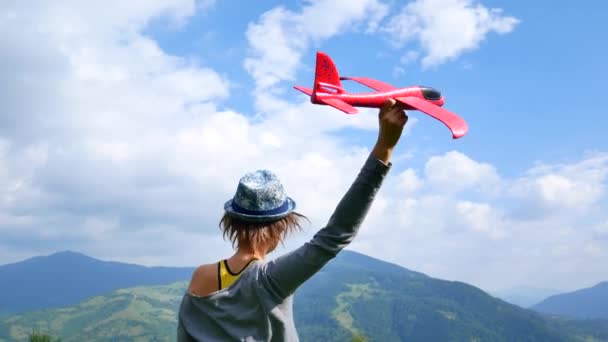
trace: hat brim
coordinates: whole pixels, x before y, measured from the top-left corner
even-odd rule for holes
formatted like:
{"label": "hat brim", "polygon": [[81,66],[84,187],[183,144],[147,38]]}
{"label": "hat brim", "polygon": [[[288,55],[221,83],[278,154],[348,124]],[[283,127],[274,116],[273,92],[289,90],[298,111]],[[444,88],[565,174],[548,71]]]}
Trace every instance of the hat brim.
{"label": "hat brim", "polygon": [[295,201],[288,196],[286,200],[288,205],[286,209],[282,212],[277,214],[269,215],[251,215],[238,212],[233,208],[233,199],[231,199],[225,203],[224,208],[227,214],[232,217],[238,218],[244,221],[255,222],[265,222],[274,221],[285,217],[295,210],[296,205]]}

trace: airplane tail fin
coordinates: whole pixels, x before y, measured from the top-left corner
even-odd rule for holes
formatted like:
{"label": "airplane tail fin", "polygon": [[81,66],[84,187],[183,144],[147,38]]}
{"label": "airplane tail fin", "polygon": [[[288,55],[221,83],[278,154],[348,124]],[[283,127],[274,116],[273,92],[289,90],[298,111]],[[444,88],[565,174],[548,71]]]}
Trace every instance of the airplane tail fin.
{"label": "airplane tail fin", "polygon": [[313,99],[317,92],[325,93],[331,93],[335,94],[344,93],[344,90],[341,84],[339,74],[332,59],[326,54],[321,51],[317,52],[315,76],[313,94]]}

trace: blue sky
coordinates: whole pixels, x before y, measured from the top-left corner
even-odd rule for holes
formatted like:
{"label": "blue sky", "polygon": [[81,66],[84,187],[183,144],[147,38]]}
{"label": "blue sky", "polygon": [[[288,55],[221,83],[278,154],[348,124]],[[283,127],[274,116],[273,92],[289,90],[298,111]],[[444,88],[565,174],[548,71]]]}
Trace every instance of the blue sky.
{"label": "blue sky", "polygon": [[[353,117],[333,109],[314,105],[291,86],[312,84],[315,51],[322,50],[332,57],[342,75],[371,77],[399,86],[422,84],[440,89],[446,99],[445,107],[463,117],[471,128],[465,137],[453,141],[446,127],[419,112],[411,112],[406,133],[396,151],[393,169],[352,249],[441,278],[460,280],[491,290],[528,286],[573,289],[604,281],[608,255],[608,219],[605,190],[608,174],[608,144],[603,135],[608,123],[602,93],[608,74],[604,2],[585,7],[566,2],[534,1],[420,0],[405,2],[375,0],[263,2],[160,0],[125,5],[117,0],[102,6],[66,1],[33,5],[11,0],[0,6],[1,63],[0,94],[0,188],[5,195],[0,200],[0,264],[71,248],[100,258],[158,265],[192,265],[213,261],[232,252],[216,232],[221,206],[233,192],[240,175],[255,168],[269,168],[277,172],[303,212],[312,218],[311,228],[291,240],[279,254],[307,240],[323,224],[357,172],[377,136],[376,110],[365,110]],[[348,90],[363,91],[363,87],[347,84]]]}
{"label": "blue sky", "polygon": [[[541,159],[547,162],[557,162],[575,159],[587,151],[604,150],[608,147],[608,139],[600,139],[608,123],[607,111],[600,106],[608,71],[605,61],[607,47],[599,43],[605,38],[606,28],[601,9],[596,6],[579,6],[573,3],[561,3],[557,6],[551,1],[522,2],[486,1],[482,5],[500,8],[520,21],[508,35],[489,34],[476,50],[463,53],[450,61],[423,71],[418,62],[403,66],[405,73],[396,75],[395,71],[404,49],[393,49],[387,42],[387,37],[359,32],[338,35],[304,51],[302,59],[303,66],[297,73],[297,81],[282,84],[287,91],[292,84],[307,84],[312,82],[315,50],[321,50],[331,55],[342,74],[360,75],[377,78],[398,86],[429,84],[442,90],[448,101],[446,106],[467,119],[471,127],[470,137],[458,142],[459,149],[499,166],[502,171],[512,175],[526,169],[531,162]],[[153,25],[148,32],[167,51],[182,55],[191,55],[225,74],[241,88],[253,89],[253,81],[241,65],[248,52],[247,41],[243,34],[250,22],[277,5],[296,11],[302,2],[267,2],[263,6],[227,1],[215,4],[213,8],[194,17],[186,26],[176,31],[162,24]],[[246,112],[253,111],[251,94],[228,99],[225,104]],[[455,143],[433,133],[433,138],[443,151]],[[409,43],[408,48],[415,48],[416,43]],[[288,96],[301,96],[297,91]],[[227,25],[226,12],[230,18]]]}

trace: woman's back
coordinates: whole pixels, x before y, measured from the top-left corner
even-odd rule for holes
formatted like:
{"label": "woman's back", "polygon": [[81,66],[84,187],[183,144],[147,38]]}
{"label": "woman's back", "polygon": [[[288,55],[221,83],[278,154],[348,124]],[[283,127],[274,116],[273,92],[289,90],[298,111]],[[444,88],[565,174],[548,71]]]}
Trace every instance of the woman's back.
{"label": "woman's back", "polygon": [[281,298],[268,291],[268,284],[263,285],[259,278],[264,278],[263,273],[264,264],[258,261],[254,261],[231,286],[214,292],[206,296],[198,296],[191,293],[186,293],[182,300],[179,313],[178,341],[298,341],[297,333],[292,318],[292,297]]}

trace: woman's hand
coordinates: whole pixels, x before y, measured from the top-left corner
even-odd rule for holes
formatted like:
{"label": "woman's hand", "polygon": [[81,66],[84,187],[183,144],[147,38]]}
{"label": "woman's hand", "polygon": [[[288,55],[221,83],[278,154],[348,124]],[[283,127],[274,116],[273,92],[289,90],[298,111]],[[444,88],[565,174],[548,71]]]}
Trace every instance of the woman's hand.
{"label": "woman's hand", "polygon": [[396,146],[400,138],[404,127],[408,119],[401,105],[397,103],[394,99],[388,99],[379,111],[379,134],[378,139],[372,153],[375,157],[387,165],[390,160],[393,148]]}

